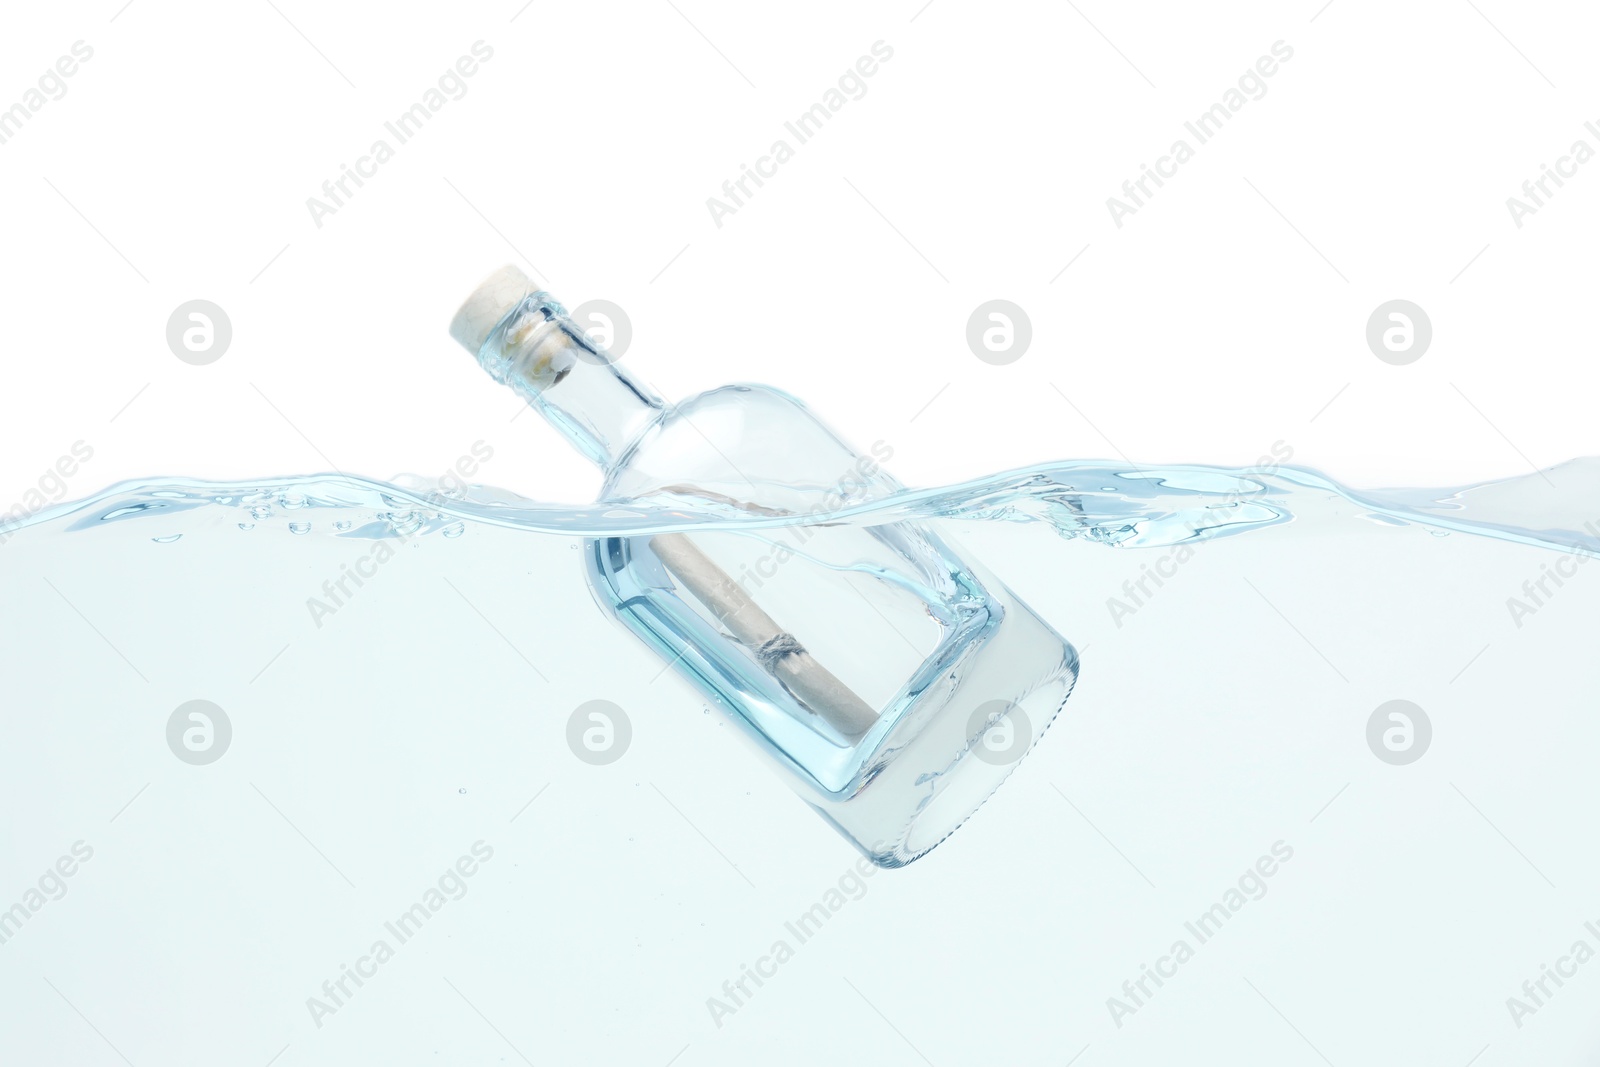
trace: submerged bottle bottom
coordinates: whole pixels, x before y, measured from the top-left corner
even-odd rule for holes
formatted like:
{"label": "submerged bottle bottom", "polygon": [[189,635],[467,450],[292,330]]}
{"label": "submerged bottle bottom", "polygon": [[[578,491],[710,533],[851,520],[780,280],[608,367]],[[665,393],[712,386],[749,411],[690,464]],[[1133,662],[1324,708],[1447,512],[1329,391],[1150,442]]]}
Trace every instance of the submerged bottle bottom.
{"label": "submerged bottle bottom", "polygon": [[[965,822],[1013,770],[1059,712],[1077,679],[1077,651],[995,577],[969,561],[964,565],[983,597],[936,644],[897,695],[877,704],[878,719],[860,732],[841,731],[824,716],[810,716],[770,662],[753,655],[695,599],[706,595],[702,583],[679,584],[645,538],[603,538],[584,543],[591,585],[601,603],[720,706],[788,780],[795,791],[874,863],[886,867],[904,866],[933,848]],[[734,619],[733,631],[748,625],[748,619]]]}
{"label": "submerged bottle bottom", "polygon": [[1079,662],[1076,650],[992,577],[984,575],[990,592],[1011,602],[1002,619],[985,640],[973,644],[967,656],[902,719],[871,756],[872,771],[852,795],[811,804],[878,866],[901,867],[928,853],[968,820],[1031,751],[1066,703],[1078,678]]}

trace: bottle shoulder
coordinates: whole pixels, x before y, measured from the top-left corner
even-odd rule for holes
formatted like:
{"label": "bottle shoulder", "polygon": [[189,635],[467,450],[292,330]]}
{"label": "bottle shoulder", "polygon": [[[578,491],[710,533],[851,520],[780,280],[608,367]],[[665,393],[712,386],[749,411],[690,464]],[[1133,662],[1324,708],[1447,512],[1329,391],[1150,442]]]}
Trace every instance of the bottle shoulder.
{"label": "bottle shoulder", "polygon": [[675,404],[669,404],[608,471],[604,494],[607,499],[636,498],[662,492],[703,489],[715,495],[772,507],[792,508],[799,498],[845,485],[853,495],[875,496],[899,487],[879,466],[892,452],[881,440],[865,454],[858,453],[800,399],[783,390],[759,384],[733,383],[702,392]]}
{"label": "bottle shoulder", "polygon": [[805,402],[787,391],[766,384],[737,382],[723,385],[691,396],[675,404],[668,404],[666,409],[692,412],[724,408],[763,411],[789,408],[803,414],[814,421],[821,422]]}

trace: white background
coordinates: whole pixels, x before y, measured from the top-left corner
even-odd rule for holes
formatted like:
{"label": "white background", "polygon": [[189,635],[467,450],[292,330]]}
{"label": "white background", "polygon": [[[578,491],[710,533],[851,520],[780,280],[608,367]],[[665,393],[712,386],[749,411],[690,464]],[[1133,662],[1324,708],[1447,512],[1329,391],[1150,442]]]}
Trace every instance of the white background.
{"label": "white background", "polygon": [[[890,442],[902,480],[931,485],[1059,457],[1250,464],[1283,439],[1300,462],[1359,485],[1444,484],[1513,474],[1595,451],[1589,254],[1600,166],[1585,168],[1519,231],[1504,202],[1569,147],[1600,114],[1582,5],[1329,4],[1142,5],[1137,16],[1109,5],[752,5],[404,4],[328,7],[136,2],[14,9],[0,48],[9,104],[80,38],[95,55],[1,152],[8,317],[0,485],[14,501],[78,438],[96,450],[67,495],[84,496],[120,479],[163,474],[226,478],[339,469],[378,477],[442,471],[481,437],[498,449],[483,477],[544,499],[585,500],[597,481],[555,436],[484,379],[444,332],[459,299],[488,271],[508,260],[537,273],[570,306],[601,297],[626,307],[635,325],[629,363],[672,398],[734,380],[765,381],[801,395],[856,443]],[[1105,204],[1280,39],[1295,55],[1147,206],[1117,229]],[[880,39],[895,52],[853,100],[720,230],[705,204]],[[306,204],[480,38],[495,56],[345,207],[315,226]],[[1363,342],[1367,315],[1394,297],[1417,301],[1434,321],[1433,347],[1410,367],[1380,363]],[[1033,321],[1033,347],[1009,367],[980,363],[963,342],[968,314],[995,296],[1023,305]],[[233,347],[210,367],[181,364],[164,344],[167,315],[195,297],[218,302],[233,320]]]}
{"label": "white background", "polygon": [[[924,486],[1063,457],[1250,465],[1284,441],[1305,464],[1360,486],[1455,483],[1509,475],[1595,452],[1591,252],[1600,172],[1592,162],[1519,230],[1504,203],[1600,118],[1590,11],[1492,2],[1185,5],[809,5],[788,9],[684,0],[618,5],[109,2],[12,10],[0,43],[0,106],[14,102],[79,39],[95,54],[0,152],[8,353],[0,402],[0,508],[21,499],[79,439],[95,451],[60,494],[80,498],[125,478],[442,473],[482,439],[496,450],[479,477],[545,500],[587,500],[597,474],[480,372],[444,331],[461,298],[496,265],[517,262],[569,304],[614,300],[634,321],[626,363],[672,398],[739,379],[788,388],[859,444],[885,440],[900,478]],[[1527,631],[1511,631],[1499,598],[1538,570],[1537,553],[1503,557],[1479,589],[1455,580],[1475,559],[1461,537],[1416,555],[1432,607],[1469,625],[1441,635],[1384,606],[1409,571],[1311,574],[1314,595],[1283,605],[1349,673],[1344,684],[1259,602],[1241,610],[1232,560],[1272,591],[1307,578],[1302,560],[1227,548],[1126,631],[1099,611],[1133,567],[1111,552],[1047,600],[1076,643],[1099,643],[1068,715],[960,841],[873,885],[872,894],[725,1030],[712,1027],[701,1001],[854,862],[852,852],[694,712],[700,701],[597,613],[569,622],[527,613],[510,635],[561,664],[617,641],[613,675],[537,689],[498,645],[492,675],[462,669],[479,631],[414,627],[402,579],[370,594],[317,643],[298,611],[305,575],[269,569],[222,588],[155,569],[131,575],[154,603],[172,588],[220,613],[190,618],[206,654],[145,625],[135,603],[85,603],[154,679],[140,691],[98,644],[56,647],[77,620],[55,602],[6,670],[27,683],[7,733],[51,787],[37,817],[7,816],[6,902],[92,818],[103,863],[0,957],[11,1016],[0,1039],[81,1062],[280,1062],[491,1062],[518,1047],[541,1061],[813,1062],[848,1049],[875,1063],[1031,1063],[1129,1064],[1236,1055],[1246,1063],[1566,1063],[1594,1045],[1594,979],[1517,1032],[1501,1005],[1595,917],[1586,751],[1585,602],[1571,593]],[[299,999],[491,821],[507,843],[476,904],[329,1029],[313,1030]],[[1103,1003],[1280,836],[1302,856],[1183,984],[1117,1031]],[[1115,226],[1105,203],[1282,39],[1295,56],[1138,214]],[[705,205],[881,39],[895,53],[822,132],[719,229]],[[320,229],[305,205],[481,39],[495,56]],[[203,682],[258,739],[203,776],[169,758],[158,728]],[[638,749],[609,776],[570,760],[560,738],[567,707],[620,693],[637,713]],[[1435,709],[1438,754],[1399,776],[1365,750],[1370,710],[1399,696]],[[1431,315],[1433,347],[1408,367],[1378,361],[1363,337],[1373,308],[1401,297]],[[1006,367],[975,359],[963,336],[973,308],[998,297],[1028,310],[1033,347]],[[172,309],[200,297],[227,309],[233,345],[209,367],[179,362],[164,339]],[[485,554],[468,586],[494,619],[540,602]],[[362,883],[347,895],[249,787],[275,798]],[[243,683],[280,643],[274,589],[302,626],[276,672]],[[475,807],[412,833],[432,790]],[[85,563],[68,592],[105,590],[118,560]],[[461,680],[491,706],[439,720]],[[524,685],[557,712],[541,717],[496,696]],[[551,792],[513,829],[503,821],[544,780]],[[550,567],[549,594],[577,593],[577,573]],[[103,823],[143,782],[154,782],[124,822]],[[20,565],[0,574],[24,597],[39,583]],[[375,770],[391,747],[411,746],[392,777]],[[1232,605],[1227,625],[1193,627],[1216,604]],[[79,726],[81,704],[127,712]],[[345,669],[376,637],[386,659]],[[306,692],[320,662],[334,695]],[[36,794],[10,777],[9,810]]]}

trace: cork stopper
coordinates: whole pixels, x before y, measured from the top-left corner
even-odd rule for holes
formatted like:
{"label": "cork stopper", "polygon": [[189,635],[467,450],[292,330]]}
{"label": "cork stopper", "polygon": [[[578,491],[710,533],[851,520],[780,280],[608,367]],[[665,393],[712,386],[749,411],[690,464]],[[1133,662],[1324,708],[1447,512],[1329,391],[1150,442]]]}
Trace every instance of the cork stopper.
{"label": "cork stopper", "polygon": [[494,272],[479,285],[457,311],[450,325],[450,335],[476,357],[494,328],[529,294],[537,291],[538,287],[518,267],[507,265]]}

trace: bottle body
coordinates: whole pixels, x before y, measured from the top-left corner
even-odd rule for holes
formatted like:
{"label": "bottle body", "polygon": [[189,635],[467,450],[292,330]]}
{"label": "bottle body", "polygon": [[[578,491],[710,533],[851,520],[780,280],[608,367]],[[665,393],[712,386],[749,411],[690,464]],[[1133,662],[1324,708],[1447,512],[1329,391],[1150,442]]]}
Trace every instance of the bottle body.
{"label": "bottle body", "polygon": [[774,523],[764,529],[693,531],[668,536],[685,538],[815,662],[871,710],[865,723],[828,714],[829,689],[817,695],[777,672],[760,647],[692,580],[685,582],[680,546],[657,537],[605,538],[585,543],[585,557],[597,599],[708,695],[781,768],[797,792],[875,862],[886,867],[907,864],[946,837],[982,803],[1049,724],[1076,681],[1077,653],[997,579],[924,524],[902,521],[866,525],[830,519],[841,510],[887,496],[900,487],[880,466],[892,451],[880,443],[863,455],[852,450],[793,397],[759,386],[729,386],[668,407],[608,469],[604,497],[619,501],[668,498],[711,503]]}

